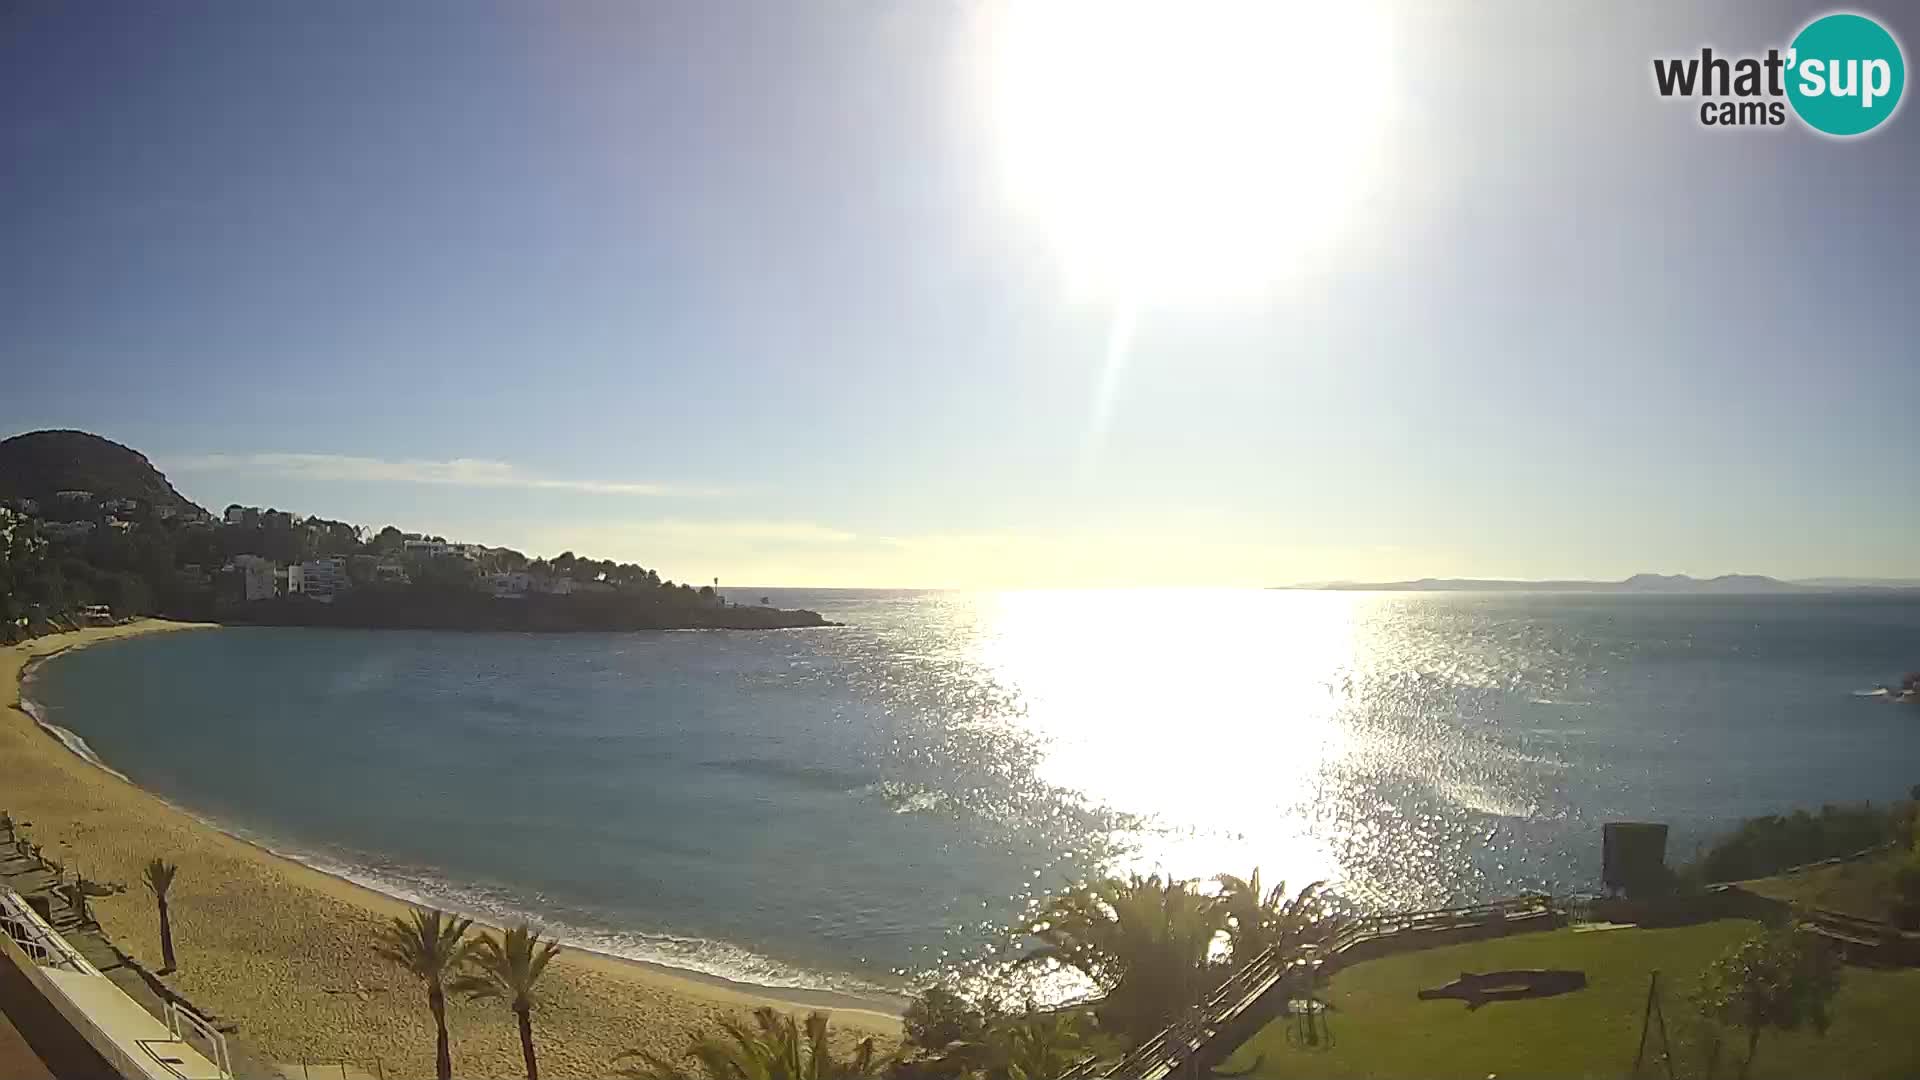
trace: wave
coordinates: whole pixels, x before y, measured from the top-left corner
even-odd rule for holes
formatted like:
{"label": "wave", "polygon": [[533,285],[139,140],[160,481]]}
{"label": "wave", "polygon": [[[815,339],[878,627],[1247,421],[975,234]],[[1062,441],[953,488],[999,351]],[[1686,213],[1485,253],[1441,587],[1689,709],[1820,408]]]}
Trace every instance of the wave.
{"label": "wave", "polygon": [[1851,696],[1860,697],[1876,697],[1883,698],[1892,696],[1892,692],[1886,687],[1880,687],[1872,689],[1853,690]]}
{"label": "wave", "polygon": [[1446,800],[1464,809],[1489,816],[1516,819],[1530,819],[1540,815],[1541,809],[1539,805],[1489,787],[1471,783],[1453,782],[1434,785],[1436,793]]}
{"label": "wave", "polygon": [[505,889],[455,884],[426,869],[381,864],[374,860],[323,855],[296,848],[278,847],[241,832],[224,830],[275,855],[407,903],[438,906],[500,927],[528,921],[565,946],[616,958],[637,961],[753,987],[828,992],[863,998],[897,997],[897,990],[850,975],[826,972],[790,964],[725,941],[696,936],[617,929],[585,916],[574,919],[556,917],[552,909]]}
{"label": "wave", "polygon": [[[377,861],[333,857],[279,844],[253,832],[211,819],[155,794],[155,798],[205,826],[274,855],[406,903],[437,906],[502,927],[526,920],[571,948],[759,988],[827,992],[887,1004],[899,996],[898,990],[852,976],[795,966],[724,941],[695,936],[622,930],[583,919],[577,922],[552,918],[552,913],[505,890],[456,885],[427,871],[380,865]],[[19,706],[43,729],[83,761],[132,785],[134,781],[107,763],[82,736],[51,721],[44,705],[23,695]]]}
{"label": "wave", "polygon": [[860,789],[856,793],[860,795],[881,798],[896,814],[929,813],[938,811],[950,801],[947,792],[918,785],[889,780],[876,783]]}
{"label": "wave", "polygon": [[1556,707],[1584,707],[1593,705],[1591,701],[1569,700],[1562,700],[1546,698],[1533,698],[1528,702],[1534,705]]}
{"label": "wave", "polygon": [[873,770],[843,768],[790,761],[773,758],[743,757],[700,762],[702,766],[761,778],[780,780],[797,786],[832,791],[855,792],[877,783],[877,775]]}
{"label": "wave", "polygon": [[39,703],[22,696],[20,706],[42,729],[65,745],[67,749],[88,763],[128,783],[133,783],[126,775],[108,765],[79,734],[52,722],[47,716],[44,707]]}

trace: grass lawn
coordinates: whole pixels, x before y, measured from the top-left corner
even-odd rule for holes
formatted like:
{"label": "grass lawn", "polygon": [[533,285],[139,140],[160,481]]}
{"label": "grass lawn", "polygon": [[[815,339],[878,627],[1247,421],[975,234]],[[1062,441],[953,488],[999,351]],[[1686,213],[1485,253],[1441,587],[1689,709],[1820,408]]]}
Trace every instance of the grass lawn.
{"label": "grass lawn", "polygon": [[1823,908],[1859,917],[1881,921],[1890,921],[1892,903],[1895,893],[1893,877],[1898,868],[1911,856],[1909,852],[1902,850],[1804,871],[1744,882],[1741,887],[1759,895]]}
{"label": "grass lawn", "polygon": [[[1686,996],[1707,964],[1759,927],[1755,922],[1727,920],[1676,929],[1623,929],[1585,933],[1561,930],[1404,954],[1358,964],[1334,977],[1330,992],[1334,1045],[1327,1050],[1290,1047],[1285,1020],[1270,1025],[1240,1049],[1221,1071],[1240,1071],[1261,1059],[1253,1077],[1471,1078],[1625,1077],[1633,1060],[1651,970],[1662,971],[1663,1011],[1676,1042],[1686,1027]],[[1835,1024],[1823,1039],[1810,1033],[1763,1033],[1752,1078],[1814,1077],[1905,1078],[1920,1076],[1920,1040],[1913,1027],[1920,1000],[1920,969],[1891,971],[1849,968],[1834,1008]],[[1588,989],[1551,998],[1491,1003],[1471,1013],[1461,1001],[1418,1001],[1416,991],[1450,982],[1465,970],[1481,972],[1517,968],[1572,968],[1587,972]],[[1732,1078],[1735,1061],[1723,1056],[1721,1077]],[[1679,1048],[1680,1062],[1690,1067],[1698,1062]]]}

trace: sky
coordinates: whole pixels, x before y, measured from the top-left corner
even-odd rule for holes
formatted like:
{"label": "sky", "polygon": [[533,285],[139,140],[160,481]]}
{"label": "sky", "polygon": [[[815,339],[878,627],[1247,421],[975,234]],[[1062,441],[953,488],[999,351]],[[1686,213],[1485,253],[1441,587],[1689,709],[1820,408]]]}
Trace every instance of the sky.
{"label": "sky", "polygon": [[[201,505],[254,504],[522,549],[632,560],[681,580],[805,586],[1251,585],[1424,577],[1615,578],[1641,571],[1920,578],[1920,197],[1920,119],[1909,105],[1869,137],[1836,141],[1797,126],[1715,131],[1653,89],[1652,58],[1782,47],[1823,5],[1378,2],[1209,12],[1217,25],[1116,21],[1091,8],[931,1],[233,3],[23,4],[0,11],[0,434],[59,426],[89,430],[138,448]],[[1913,54],[1920,15],[1885,3],[1876,11]]]}

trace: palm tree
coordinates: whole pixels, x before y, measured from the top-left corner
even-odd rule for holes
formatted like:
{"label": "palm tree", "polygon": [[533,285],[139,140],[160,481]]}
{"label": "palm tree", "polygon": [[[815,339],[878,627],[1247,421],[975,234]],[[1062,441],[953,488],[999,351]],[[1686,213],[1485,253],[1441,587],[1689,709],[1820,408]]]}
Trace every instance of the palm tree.
{"label": "palm tree", "polygon": [[1194,889],[1192,881],[1135,875],[1127,879],[1112,878],[1076,887],[1050,900],[1025,930],[1040,942],[1018,962],[1022,964],[1051,960],[1082,972],[1107,993],[1095,1010],[1103,1027],[1134,1042],[1151,1035],[1201,999],[1220,974],[1211,959],[1214,941],[1225,926],[1224,910],[1215,899]]}
{"label": "palm tree", "polygon": [[1025,1016],[1006,1019],[991,1028],[981,1047],[956,1047],[956,1055],[973,1066],[975,1072],[989,1080],[1057,1080],[1087,1056],[1090,1036],[1088,1017],[1079,1011],[1064,1010],[1045,1013],[1030,1010]]}
{"label": "palm tree", "polygon": [[1332,929],[1332,920],[1326,909],[1323,880],[1309,884],[1289,901],[1284,880],[1267,893],[1262,894],[1260,872],[1257,866],[1248,879],[1222,874],[1218,880],[1222,888],[1220,900],[1225,912],[1233,965],[1238,969],[1272,947],[1284,954],[1295,953],[1301,945],[1321,943]]}
{"label": "palm tree", "polygon": [[557,943],[541,940],[539,933],[523,922],[506,931],[504,942],[483,931],[476,943],[471,962],[477,973],[457,977],[449,988],[467,994],[471,1000],[502,998],[508,1001],[517,1018],[527,1080],[538,1080],[538,1070],[532,1034],[531,1017],[534,987],[550,961],[562,949]]}
{"label": "palm tree", "polygon": [[791,1015],[782,1016],[770,1007],[762,1006],[753,1012],[754,1029],[732,1018],[721,1022],[725,1037],[710,1035],[696,1040],[686,1055],[700,1068],[696,1073],[675,1060],[644,1051],[629,1051],[620,1058],[638,1058],[640,1063],[620,1070],[619,1075],[637,1080],[869,1080],[877,1075],[873,1039],[862,1040],[850,1061],[836,1061],[828,1044],[828,1018],[824,1012],[810,1012],[805,1021],[804,1036]]}
{"label": "palm tree", "polygon": [[177,865],[170,863],[159,857],[153,857],[142,872],[142,881],[157,901],[163,966],[161,974],[169,973],[176,969],[176,960],[170,922],[168,894],[177,874]]}
{"label": "palm tree", "polygon": [[382,932],[376,948],[380,954],[426,984],[430,1009],[437,1027],[436,1056],[436,1073],[438,1080],[451,1080],[452,1074],[449,1041],[445,1018],[445,984],[469,963],[476,943],[465,938],[471,919],[453,917],[439,910],[414,907],[409,918],[396,917]]}

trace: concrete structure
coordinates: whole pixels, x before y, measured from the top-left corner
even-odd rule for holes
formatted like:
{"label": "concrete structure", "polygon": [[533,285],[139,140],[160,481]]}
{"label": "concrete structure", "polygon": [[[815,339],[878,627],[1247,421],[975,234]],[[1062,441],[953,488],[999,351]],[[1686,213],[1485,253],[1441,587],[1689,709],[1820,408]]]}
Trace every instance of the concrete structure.
{"label": "concrete structure", "polygon": [[68,541],[84,540],[94,530],[94,523],[89,521],[76,521],[72,522],[44,522],[41,527],[42,534],[51,540]]}
{"label": "concrete structure", "polygon": [[[341,592],[348,590],[351,586],[348,571],[348,559],[343,556],[329,556],[300,563],[301,593],[309,598],[329,603]],[[290,592],[292,582],[290,574]]]}
{"label": "concrete structure", "polygon": [[403,551],[407,556],[438,557],[448,554],[450,548],[446,542],[421,539],[408,539],[403,541]]}
{"label": "concrete structure", "polygon": [[[119,1078],[123,1080],[224,1080],[233,1076],[224,1037],[205,1020],[181,1006],[165,1002],[161,1018],[147,1011],[42,919],[20,895],[9,888],[0,888],[0,1002],[4,1004],[8,1028],[19,1031],[29,1051],[51,1075]],[[17,1075],[33,1075],[28,1057],[21,1055]]]}
{"label": "concrete structure", "polygon": [[273,599],[276,594],[276,567],[271,561],[258,555],[242,554],[234,557],[232,567],[242,578],[241,599],[248,602]]}
{"label": "concrete structure", "polygon": [[530,574],[523,572],[498,572],[486,576],[483,580],[496,599],[523,599],[533,587],[533,580]]}

